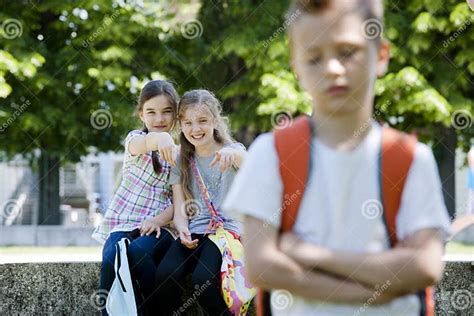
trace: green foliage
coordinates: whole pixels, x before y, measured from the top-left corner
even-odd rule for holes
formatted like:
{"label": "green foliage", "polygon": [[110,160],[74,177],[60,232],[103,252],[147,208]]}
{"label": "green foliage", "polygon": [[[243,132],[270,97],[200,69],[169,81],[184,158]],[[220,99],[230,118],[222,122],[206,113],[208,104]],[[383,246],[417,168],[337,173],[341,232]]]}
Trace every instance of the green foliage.
{"label": "green foliage", "polygon": [[120,149],[124,133],[133,127],[139,126],[139,121],[131,119],[141,82],[155,71],[155,47],[159,45],[158,35],[164,32],[161,21],[168,15],[164,9],[155,5],[141,7],[138,2],[101,1],[10,1],[2,5],[1,19],[16,19],[22,27],[21,36],[8,39],[2,38],[0,46],[0,120],[2,149],[11,156],[18,152],[30,157],[36,148],[46,149],[49,154],[58,154],[65,160],[76,161],[94,146],[103,151]]}
{"label": "green foliage", "polygon": [[391,116],[403,116],[405,120],[397,120],[397,126],[406,130],[425,129],[424,136],[426,140],[433,137],[435,128],[439,124],[456,127],[460,146],[466,150],[470,145],[470,140],[474,135],[474,125],[455,126],[456,114],[461,110],[470,114],[471,124],[474,116],[474,77],[473,56],[474,31],[472,27],[474,20],[474,14],[469,8],[467,3],[454,0],[442,1],[430,1],[417,0],[409,1],[386,2],[385,11],[385,35],[391,43],[392,58],[388,74],[377,83],[377,103],[382,104],[390,101],[392,105],[385,114],[387,119]]}
{"label": "green foliage", "polygon": [[[11,155],[18,152],[28,154],[39,148],[62,155],[66,160],[76,160],[93,146],[103,151],[120,149],[120,142],[127,130],[135,126],[138,121],[130,118],[142,82],[152,78],[167,78],[175,82],[180,93],[199,86],[213,90],[223,102],[224,110],[230,116],[233,130],[248,133],[247,142],[256,134],[272,128],[271,115],[281,111],[296,114],[311,112],[310,99],[301,89],[290,68],[288,42],[284,15],[290,0],[266,1],[238,0],[206,1],[143,1],[144,5],[139,1],[82,1],[79,8],[76,1],[23,1],[2,2],[1,20],[15,19],[21,22],[24,31],[19,38],[0,40],[0,127],[7,123],[8,127],[0,133],[3,150]],[[473,13],[464,2],[454,1],[398,0],[386,1],[384,35],[391,43],[392,59],[388,73],[376,83],[376,113],[391,124],[406,130],[422,130],[424,140],[431,140],[435,126],[451,126],[453,114],[462,109],[471,115],[472,123],[474,84]],[[91,125],[91,116],[98,110],[110,111],[112,120],[110,127],[95,130]],[[461,146],[467,148],[474,133],[472,126],[457,130]],[[196,34],[190,36],[185,29],[195,20]],[[20,114],[22,99],[31,102]]]}

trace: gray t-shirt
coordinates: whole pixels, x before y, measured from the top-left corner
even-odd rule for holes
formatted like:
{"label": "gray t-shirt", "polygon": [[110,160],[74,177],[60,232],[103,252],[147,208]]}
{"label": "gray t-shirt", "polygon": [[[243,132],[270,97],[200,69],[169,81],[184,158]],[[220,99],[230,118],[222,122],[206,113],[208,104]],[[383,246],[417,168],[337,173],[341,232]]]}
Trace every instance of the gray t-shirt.
{"label": "gray t-shirt", "polygon": [[[233,168],[229,169],[222,173],[220,172],[218,163],[210,168],[209,165],[216,155],[208,157],[202,157],[195,155],[197,166],[209,193],[212,202],[217,210],[219,215],[224,221],[224,228],[241,235],[241,222],[230,217],[228,213],[224,212],[221,208],[221,206],[236,174],[237,170]],[[191,233],[202,234],[206,233],[211,217],[205,202],[202,197],[194,175],[191,171],[190,173],[192,184],[192,194],[195,202],[186,201],[185,205],[198,205],[199,211],[195,214],[190,214],[193,216],[188,216],[189,224],[189,230]],[[179,184],[181,180],[180,159],[178,155],[176,167],[172,167],[170,175],[170,185]],[[228,145],[233,148],[241,148],[243,145],[239,143]]]}

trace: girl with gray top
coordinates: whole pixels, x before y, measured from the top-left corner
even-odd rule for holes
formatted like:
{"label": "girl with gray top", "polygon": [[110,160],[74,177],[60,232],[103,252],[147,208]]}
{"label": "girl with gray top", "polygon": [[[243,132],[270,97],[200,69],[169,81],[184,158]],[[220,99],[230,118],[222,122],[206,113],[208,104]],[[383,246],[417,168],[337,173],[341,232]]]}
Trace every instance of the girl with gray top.
{"label": "girl with gray top", "polygon": [[[234,142],[229,134],[227,126],[221,114],[221,105],[213,94],[206,90],[193,90],[184,94],[179,104],[178,117],[181,128],[181,148],[176,167],[171,170],[170,183],[173,189],[174,224],[179,233],[179,239],[174,242],[157,269],[156,277],[157,295],[161,300],[157,302],[159,315],[170,315],[181,312],[182,306],[180,300],[183,282],[188,274],[192,274],[193,288],[201,290],[197,298],[202,308],[210,315],[231,315],[221,294],[220,279],[222,256],[218,247],[208,238],[208,234],[213,233],[214,224],[220,225],[235,236],[240,236],[241,232],[240,222],[221,211],[220,207],[239,167],[243,161],[246,152],[244,146]],[[218,215],[212,215],[208,210],[209,202]]]}

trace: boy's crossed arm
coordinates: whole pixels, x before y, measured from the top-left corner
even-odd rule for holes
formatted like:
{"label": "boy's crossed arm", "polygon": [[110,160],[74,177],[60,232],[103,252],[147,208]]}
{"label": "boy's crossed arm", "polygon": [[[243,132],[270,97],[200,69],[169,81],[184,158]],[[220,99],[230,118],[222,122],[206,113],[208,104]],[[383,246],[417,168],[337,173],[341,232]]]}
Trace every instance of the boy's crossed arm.
{"label": "boy's crossed arm", "polygon": [[388,293],[407,293],[414,292],[434,284],[440,280],[443,268],[442,256],[443,252],[443,246],[440,235],[437,229],[423,229],[409,236],[396,247],[380,253],[361,253],[349,251],[336,251],[308,243],[299,239],[293,234],[283,234],[281,241],[282,250],[297,262],[306,268],[330,273],[359,282],[371,288],[387,283],[390,285],[384,290]]}
{"label": "boy's crossed arm", "polygon": [[251,282],[257,286],[266,289],[285,289],[296,295],[310,299],[335,303],[363,303],[371,298],[375,299],[375,303],[385,303],[400,295],[399,294],[383,293],[375,298],[373,289],[353,281],[348,278],[339,278],[333,275],[308,269],[280,250],[277,245],[278,231],[273,227],[254,217],[245,216],[245,233],[243,240],[246,258],[247,269]]}

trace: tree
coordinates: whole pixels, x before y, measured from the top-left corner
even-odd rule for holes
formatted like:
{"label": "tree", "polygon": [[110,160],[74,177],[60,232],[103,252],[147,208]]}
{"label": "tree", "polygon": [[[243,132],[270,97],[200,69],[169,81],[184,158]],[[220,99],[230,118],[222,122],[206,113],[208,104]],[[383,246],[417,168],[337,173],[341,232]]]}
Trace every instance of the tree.
{"label": "tree", "polygon": [[474,14],[465,2],[453,1],[423,1],[408,1],[388,2],[386,9],[387,28],[385,33],[393,46],[393,56],[389,74],[378,83],[380,100],[391,99],[397,105],[386,112],[389,117],[404,117],[404,122],[399,122],[399,126],[407,130],[418,129],[421,138],[432,143],[435,154],[439,162],[445,200],[451,215],[454,216],[455,204],[455,150],[459,147],[467,152],[474,134],[473,123],[474,104],[473,100],[474,66],[473,52],[474,32],[470,26],[474,20]]}
{"label": "tree", "polygon": [[101,151],[118,150],[124,133],[134,125],[130,119],[142,80],[154,73],[154,47],[159,40],[158,35],[164,32],[163,27],[167,22],[168,10],[163,6],[152,4],[145,7],[138,2],[104,1],[84,1],[77,8],[75,1],[8,1],[1,4],[2,38],[0,49],[0,97],[4,98],[0,110],[0,118],[2,150],[10,157],[18,153],[30,159],[39,170],[40,178],[40,224],[59,224],[59,165],[67,161],[77,161],[94,147]]}
{"label": "tree", "polygon": [[[473,97],[474,67],[473,44],[474,34],[471,25],[474,15],[465,3],[453,0],[447,1],[387,1],[385,7],[386,26],[367,23],[367,32],[382,32],[392,45],[392,59],[388,73],[376,83],[375,116],[400,129],[410,132],[416,131],[421,140],[432,144],[439,163],[447,205],[452,216],[454,211],[454,154],[457,147],[467,150],[474,135],[472,125],[474,108]],[[279,121],[282,116],[294,116],[300,113],[309,113],[311,108],[309,98],[301,91],[290,68],[286,30],[296,17],[283,17],[290,1],[243,1],[225,0],[217,3],[204,1],[195,22],[202,36],[190,40],[175,36],[164,42],[173,52],[172,56],[179,56],[181,71],[168,72],[166,67],[162,70],[188,89],[199,85],[213,89],[224,102],[225,108],[230,114],[234,129],[239,131],[238,137],[248,145],[255,135],[287,120]]]}
{"label": "tree", "polygon": [[[2,40],[0,48],[0,97],[5,98],[0,111],[0,126],[5,123],[9,127],[0,133],[2,143],[8,140],[4,149],[11,155],[18,152],[34,157],[35,149],[47,150],[49,165],[57,165],[54,160],[76,160],[93,146],[101,150],[120,149],[119,141],[132,124],[129,119],[138,89],[146,78],[164,77],[174,81],[180,92],[199,87],[212,89],[223,103],[225,112],[229,115],[237,139],[248,145],[256,135],[280,124],[288,124],[294,116],[311,111],[310,99],[300,88],[290,68],[287,29],[296,17],[283,17],[290,0],[267,1],[245,0],[199,1],[174,1],[159,4],[149,1],[103,1],[85,1],[79,9],[71,2],[55,1],[39,2],[31,8],[25,8],[26,2],[2,4],[1,20],[15,18],[21,22],[23,33],[18,39]],[[474,134],[472,126],[474,69],[472,13],[465,2],[453,1],[398,0],[385,2],[385,27],[375,25],[392,44],[392,60],[388,74],[376,82],[375,116],[405,131],[416,131],[421,140],[432,144],[440,166],[446,201],[450,211],[454,211],[454,151],[458,146],[466,151]],[[105,125],[93,128],[94,118],[104,118]],[[18,115],[15,111],[24,107],[18,105],[27,100],[32,103]]]}

